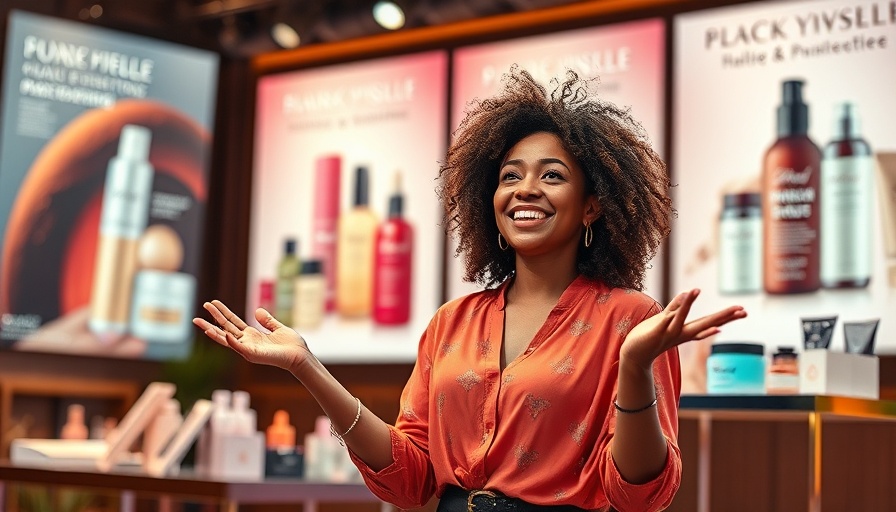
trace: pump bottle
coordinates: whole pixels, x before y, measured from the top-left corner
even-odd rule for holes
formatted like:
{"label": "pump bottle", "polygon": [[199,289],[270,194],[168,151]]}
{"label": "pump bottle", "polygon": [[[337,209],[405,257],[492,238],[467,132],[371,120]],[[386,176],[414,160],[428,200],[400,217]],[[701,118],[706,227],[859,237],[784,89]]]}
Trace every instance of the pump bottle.
{"label": "pump bottle", "polygon": [[789,80],[782,83],[782,102],[777,111],[777,139],[765,154],[762,179],[763,244],[763,281],[765,292],[772,294],[787,294],[809,292],[819,289],[819,191],[821,152],[808,135],[809,120],[808,107],[803,100],[803,80]]}
{"label": "pump bottle", "polygon": [[873,163],[871,148],[862,137],[856,107],[848,102],[836,106],[833,139],[825,146],[821,166],[821,230],[820,234],[821,256],[821,284],[826,288],[860,288],[868,285],[871,278],[873,240],[872,235],[872,206],[874,202]]}

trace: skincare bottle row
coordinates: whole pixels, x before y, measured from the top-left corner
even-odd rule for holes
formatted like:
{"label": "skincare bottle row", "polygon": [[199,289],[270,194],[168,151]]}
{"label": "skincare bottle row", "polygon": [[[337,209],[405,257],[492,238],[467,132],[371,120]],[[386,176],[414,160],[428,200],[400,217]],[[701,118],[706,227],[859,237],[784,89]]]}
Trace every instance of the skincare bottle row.
{"label": "skincare bottle row", "polygon": [[[803,98],[803,80],[789,80],[782,83],[782,102],[777,111],[777,139],[765,154],[762,181],[762,243],[740,250],[736,257],[753,271],[761,264],[762,289],[771,294],[789,294],[815,291],[821,287],[831,288],[866,287],[871,279],[873,179],[873,163],[870,145],[862,138],[855,106],[849,103],[837,105],[832,139],[822,151],[808,135],[809,109]],[[721,290],[727,292],[748,292],[760,289],[754,279]],[[723,233],[722,245],[735,243]]]}
{"label": "skincare bottle row", "polygon": [[[313,259],[299,260],[296,238],[286,239],[283,255],[278,264],[274,311],[277,318],[286,325],[309,328],[318,326],[326,312],[334,310],[342,317],[355,318],[370,316],[379,325],[398,325],[407,323],[410,317],[413,255],[413,229],[404,217],[404,201],[399,173],[395,175],[393,194],[389,197],[388,218],[381,223],[369,206],[369,175],[366,167],[356,168],[353,208],[334,220],[330,217],[334,211],[331,205],[317,197],[316,213],[325,217],[324,221],[315,218],[312,240]],[[329,163],[318,168],[319,183],[326,183],[325,191],[330,189],[337,180],[330,175],[334,172],[333,160],[324,160]],[[260,301],[267,300],[269,285],[262,282],[259,292]],[[325,232],[324,227],[335,227],[335,232]]]}

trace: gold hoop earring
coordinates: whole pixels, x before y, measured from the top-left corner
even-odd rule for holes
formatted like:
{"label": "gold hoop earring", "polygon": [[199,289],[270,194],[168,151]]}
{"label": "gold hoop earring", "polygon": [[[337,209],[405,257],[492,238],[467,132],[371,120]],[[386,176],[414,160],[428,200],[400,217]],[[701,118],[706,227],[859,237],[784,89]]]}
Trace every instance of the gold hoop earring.
{"label": "gold hoop earring", "polygon": [[590,247],[592,243],[593,239],[593,232],[590,223],[585,225],[584,244],[586,248]]}
{"label": "gold hoop earring", "polygon": [[499,248],[503,251],[507,250],[509,246],[509,245],[505,240],[503,244],[502,245],[502,240],[504,240],[501,233],[499,231],[498,236],[498,242]]}

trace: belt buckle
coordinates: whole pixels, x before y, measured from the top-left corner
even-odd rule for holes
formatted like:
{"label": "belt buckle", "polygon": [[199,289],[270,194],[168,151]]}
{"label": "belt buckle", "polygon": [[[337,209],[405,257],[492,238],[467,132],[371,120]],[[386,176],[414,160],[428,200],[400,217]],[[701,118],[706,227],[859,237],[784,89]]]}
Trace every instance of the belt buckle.
{"label": "belt buckle", "polygon": [[468,493],[467,504],[467,512],[474,512],[475,506],[474,499],[478,496],[485,496],[489,497],[493,499],[497,497],[497,496],[494,492],[486,490],[475,490]]}

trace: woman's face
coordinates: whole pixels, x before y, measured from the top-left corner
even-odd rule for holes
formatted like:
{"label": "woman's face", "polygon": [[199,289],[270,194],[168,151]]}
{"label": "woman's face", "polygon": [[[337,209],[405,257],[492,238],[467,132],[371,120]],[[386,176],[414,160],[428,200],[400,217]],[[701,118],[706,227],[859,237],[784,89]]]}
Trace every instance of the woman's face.
{"label": "woman's face", "polygon": [[564,147],[559,137],[549,132],[537,132],[522,139],[508,151],[499,170],[498,186],[493,201],[498,229],[519,255],[543,255],[571,250],[574,255],[584,224],[597,218],[599,209],[595,196],[585,194],[585,177],[576,160]]}

